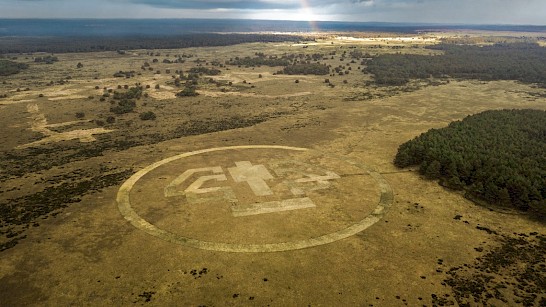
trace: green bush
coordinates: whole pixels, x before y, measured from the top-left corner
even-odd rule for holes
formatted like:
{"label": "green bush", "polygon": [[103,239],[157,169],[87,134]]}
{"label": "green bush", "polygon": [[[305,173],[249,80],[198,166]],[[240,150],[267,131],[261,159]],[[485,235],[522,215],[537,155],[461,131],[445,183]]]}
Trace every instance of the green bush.
{"label": "green bush", "polygon": [[156,117],[155,113],[154,113],[150,111],[142,113],[139,116],[141,120],[155,120],[156,118]]}
{"label": "green bush", "polygon": [[117,105],[110,107],[110,111],[116,114],[123,114],[132,112],[136,106],[136,102],[132,100],[125,99],[121,99],[123,100],[118,101]]}
{"label": "green bush", "polygon": [[196,91],[195,87],[191,86],[188,86],[184,88],[185,89],[176,94],[177,97],[191,97],[200,95],[196,92]]}

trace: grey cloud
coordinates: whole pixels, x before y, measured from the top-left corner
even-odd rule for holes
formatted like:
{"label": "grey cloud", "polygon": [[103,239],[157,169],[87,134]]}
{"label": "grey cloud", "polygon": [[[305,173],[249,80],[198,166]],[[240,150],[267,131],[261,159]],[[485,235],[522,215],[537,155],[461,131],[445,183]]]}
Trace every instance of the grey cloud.
{"label": "grey cloud", "polygon": [[[164,18],[245,18],[290,19],[305,18],[309,12],[321,20],[362,21],[412,22],[423,23],[429,22],[444,23],[496,23],[545,24],[546,8],[546,0],[365,0],[201,0],[44,0],[0,0],[0,18],[28,18],[67,17],[78,18],[82,17],[99,18]],[[213,9],[230,9],[220,15]],[[302,8],[307,9],[302,14]]]}
{"label": "grey cloud", "polygon": [[279,9],[293,9],[300,6],[298,2],[291,1],[287,3],[285,2],[260,1],[244,0],[217,0],[199,1],[171,0],[129,0],[129,2],[137,4],[142,4],[154,7],[184,9],[199,9],[203,10],[212,9],[223,9],[256,10]]}

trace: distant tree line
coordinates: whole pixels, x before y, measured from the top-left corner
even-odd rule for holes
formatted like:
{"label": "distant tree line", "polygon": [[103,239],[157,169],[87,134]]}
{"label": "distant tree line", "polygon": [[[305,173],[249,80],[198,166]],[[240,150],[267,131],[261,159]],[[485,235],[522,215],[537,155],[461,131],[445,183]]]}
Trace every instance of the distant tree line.
{"label": "distant tree line", "polygon": [[20,71],[25,69],[28,68],[28,64],[19,63],[11,61],[10,60],[0,59],[0,76],[5,76],[19,73]]}
{"label": "distant tree line", "polygon": [[314,63],[305,64],[298,64],[287,66],[281,71],[285,74],[292,75],[327,75],[331,72],[327,65]]}
{"label": "distant tree line", "polygon": [[480,199],[492,204],[511,206],[524,211],[531,210],[546,215],[546,111],[525,109],[527,110],[504,110],[488,111],[467,117],[461,121],[452,122],[445,128],[431,130],[400,146],[394,160],[395,166],[402,167],[418,165],[420,173],[431,179],[439,179],[441,184],[453,189],[463,189],[471,199]]}
{"label": "distant tree line", "polygon": [[367,67],[365,71],[374,74],[376,83],[384,85],[404,85],[411,79],[416,79],[434,77],[438,78],[445,77],[486,80],[515,80],[528,83],[536,83],[546,86],[546,48],[533,43],[500,43],[486,46],[466,45],[442,44],[426,47],[430,49],[444,51],[443,55],[432,56],[408,54],[384,54],[367,61]]}
{"label": "distant tree line", "polygon": [[281,58],[274,56],[264,57],[266,56],[258,56],[253,58],[249,57],[240,58],[238,57],[233,58],[226,62],[226,64],[230,65],[245,66],[252,67],[267,66],[271,67],[280,66],[286,66],[290,64],[289,60],[285,58]]}
{"label": "distant tree line", "polygon": [[0,54],[13,53],[27,53],[38,52],[59,53],[80,52],[111,51],[141,49],[169,49],[210,46],[224,46],[255,42],[296,42],[308,39],[302,36],[288,35],[258,34],[228,34],[204,33],[202,34],[190,34],[174,36],[159,36],[155,37],[151,36],[111,37],[4,37],[0,38]]}
{"label": "distant tree line", "polygon": [[214,68],[198,67],[191,67],[188,72],[191,74],[202,74],[210,76],[217,75],[218,75],[222,72],[219,70]]}

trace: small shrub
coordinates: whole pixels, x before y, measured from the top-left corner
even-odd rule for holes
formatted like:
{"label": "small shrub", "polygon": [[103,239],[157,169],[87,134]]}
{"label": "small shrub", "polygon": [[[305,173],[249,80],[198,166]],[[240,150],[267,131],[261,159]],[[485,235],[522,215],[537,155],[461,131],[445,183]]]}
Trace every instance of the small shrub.
{"label": "small shrub", "polygon": [[114,116],[109,116],[108,118],[107,116],[106,122],[110,124],[115,123],[116,120]]}
{"label": "small shrub", "polygon": [[185,89],[176,94],[177,97],[189,97],[196,96],[200,95],[196,92],[195,87],[189,86],[188,86],[184,88]]}
{"label": "small shrub", "polygon": [[156,117],[155,113],[154,113],[150,111],[142,113],[139,116],[141,120],[155,120],[156,118]]}
{"label": "small shrub", "polygon": [[75,117],[76,115],[76,118],[80,119],[84,117],[85,117],[85,113],[83,112],[76,112]]}

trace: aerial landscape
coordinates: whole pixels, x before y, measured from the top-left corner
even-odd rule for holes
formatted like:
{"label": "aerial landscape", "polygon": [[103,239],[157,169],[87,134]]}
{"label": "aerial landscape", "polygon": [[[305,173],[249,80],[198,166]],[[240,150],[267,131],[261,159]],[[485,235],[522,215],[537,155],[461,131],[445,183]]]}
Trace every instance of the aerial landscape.
{"label": "aerial landscape", "polygon": [[127,0],[22,1],[0,0],[0,231],[0,306],[546,306],[546,43],[545,4],[537,0],[522,3],[497,0],[452,2],[424,0],[312,1],[167,1]]}

